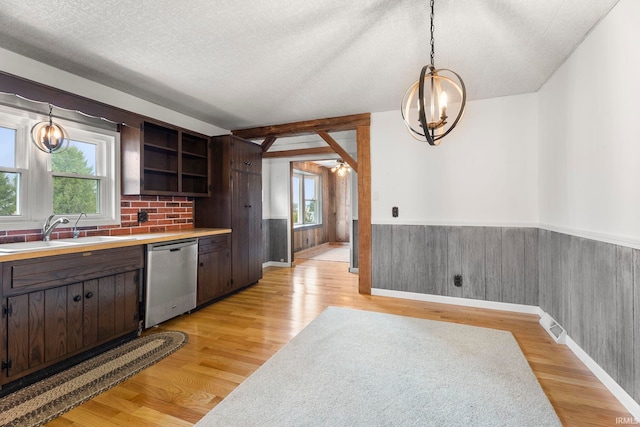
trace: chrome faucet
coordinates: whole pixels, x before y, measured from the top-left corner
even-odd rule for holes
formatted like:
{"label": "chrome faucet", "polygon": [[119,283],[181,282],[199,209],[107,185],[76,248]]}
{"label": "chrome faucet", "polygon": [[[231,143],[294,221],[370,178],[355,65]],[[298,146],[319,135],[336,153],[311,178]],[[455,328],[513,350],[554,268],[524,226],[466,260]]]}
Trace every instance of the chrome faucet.
{"label": "chrome faucet", "polygon": [[84,214],[85,218],[87,218],[87,214],[83,212],[78,216],[78,217],[76,221],[75,222],[73,229],[73,238],[76,239],[80,236],[79,235],[80,232],[77,227],[78,223]]}
{"label": "chrome faucet", "polygon": [[43,241],[50,241],[50,236],[53,230],[60,224],[66,224],[70,221],[65,217],[61,217],[52,222],[51,221],[55,214],[51,214],[47,219],[44,224],[42,229],[43,235]]}

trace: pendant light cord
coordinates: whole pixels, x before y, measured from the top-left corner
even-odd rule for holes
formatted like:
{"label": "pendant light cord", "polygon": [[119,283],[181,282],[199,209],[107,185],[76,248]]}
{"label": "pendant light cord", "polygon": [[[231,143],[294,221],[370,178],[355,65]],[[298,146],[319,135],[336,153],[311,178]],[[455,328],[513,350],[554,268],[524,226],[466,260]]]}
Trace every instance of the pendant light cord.
{"label": "pendant light cord", "polygon": [[435,54],[434,31],[434,4],[435,0],[431,0],[430,5],[431,10],[430,15],[430,37],[431,35],[430,44],[431,50],[430,55],[431,65],[435,68],[434,58]]}

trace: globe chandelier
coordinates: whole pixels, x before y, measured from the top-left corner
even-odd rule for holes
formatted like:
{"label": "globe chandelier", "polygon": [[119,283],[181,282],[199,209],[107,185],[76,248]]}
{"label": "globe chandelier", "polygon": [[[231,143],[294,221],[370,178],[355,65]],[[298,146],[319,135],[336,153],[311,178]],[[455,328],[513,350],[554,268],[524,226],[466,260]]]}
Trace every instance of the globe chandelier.
{"label": "globe chandelier", "polygon": [[[431,145],[439,145],[441,140],[455,128],[463,115],[466,102],[466,89],[463,81],[459,75],[450,69],[442,68],[438,70],[435,66],[434,19],[434,0],[431,0],[430,29],[431,41],[430,64],[423,67],[420,74],[419,80],[410,86],[405,93],[401,110],[403,120],[410,133],[415,139],[427,142]],[[453,122],[449,119],[454,116]]]}
{"label": "globe chandelier", "polygon": [[52,113],[52,105],[49,103],[49,120],[37,123],[31,130],[31,137],[32,141],[37,148],[42,151],[50,154],[63,152],[69,146],[69,136],[66,130],[61,126],[53,122]]}

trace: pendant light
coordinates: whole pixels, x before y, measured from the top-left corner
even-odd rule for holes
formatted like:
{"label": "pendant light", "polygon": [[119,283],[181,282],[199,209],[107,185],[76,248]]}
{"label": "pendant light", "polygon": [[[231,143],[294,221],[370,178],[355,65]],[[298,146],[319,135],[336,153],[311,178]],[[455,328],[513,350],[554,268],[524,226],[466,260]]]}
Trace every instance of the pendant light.
{"label": "pendant light", "polygon": [[338,161],[337,159],[337,164],[332,169],[331,167],[331,172],[336,173],[340,176],[343,177],[351,170],[350,166],[345,163],[344,160],[340,159]]}
{"label": "pendant light", "polygon": [[69,136],[66,130],[61,126],[53,122],[52,117],[52,105],[49,103],[49,120],[37,123],[31,130],[31,135],[32,141],[37,148],[42,151],[50,154],[62,152],[67,149],[69,142]]}
{"label": "pendant light", "polygon": [[[459,75],[450,69],[436,69],[434,62],[434,0],[431,0],[430,28],[431,38],[431,63],[422,68],[419,79],[407,89],[403,99],[401,111],[403,119],[410,133],[415,139],[427,142],[431,145],[439,145],[442,138],[450,133],[458,123],[464,112],[466,101],[466,91],[464,83]],[[449,120],[453,111],[455,115],[453,121]]]}

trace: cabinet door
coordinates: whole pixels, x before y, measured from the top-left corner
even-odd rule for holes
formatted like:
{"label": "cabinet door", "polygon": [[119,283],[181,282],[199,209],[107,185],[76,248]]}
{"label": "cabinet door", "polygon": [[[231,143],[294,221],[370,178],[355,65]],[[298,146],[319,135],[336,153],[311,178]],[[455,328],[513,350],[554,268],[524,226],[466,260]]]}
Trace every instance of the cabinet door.
{"label": "cabinet door", "polygon": [[247,141],[232,137],[231,144],[231,165],[232,169],[245,172],[258,174],[262,174],[261,167],[262,151],[260,145]]}
{"label": "cabinet door", "polygon": [[229,247],[225,249],[199,254],[198,286],[197,293],[197,304],[200,305],[226,294],[231,291],[230,282],[231,277],[230,270],[230,254]]}
{"label": "cabinet door", "polygon": [[120,274],[116,277],[115,317],[115,333],[118,335],[134,331],[138,328],[139,312],[139,280],[140,274],[137,270]]}
{"label": "cabinet door", "polygon": [[102,341],[115,335],[115,307],[116,303],[115,299],[116,295],[116,276],[110,276],[98,279],[98,292],[97,296],[98,302],[98,340]]}
{"label": "cabinet door", "polygon": [[44,347],[45,362],[53,361],[62,357],[68,353],[67,339],[68,335],[67,328],[67,286],[56,287],[45,291],[44,312],[45,348]]}
{"label": "cabinet door", "polygon": [[248,282],[251,283],[257,282],[262,276],[262,260],[263,262],[262,247],[263,240],[262,231],[262,202],[261,197],[262,185],[261,176],[250,174],[248,177],[248,189],[251,207],[248,210],[248,221],[247,225],[248,231],[247,249],[248,265]]}
{"label": "cabinet door", "polygon": [[68,338],[67,343],[69,352],[77,351],[84,346],[84,331],[83,324],[84,320],[83,311],[83,287],[82,283],[67,286],[67,334]]}
{"label": "cabinet door", "polygon": [[249,284],[250,277],[249,272],[249,252],[248,243],[250,239],[250,234],[249,223],[251,204],[251,199],[249,191],[249,174],[237,171],[232,171],[231,188],[232,186],[232,286],[234,290]]}
{"label": "cabinet door", "polygon": [[97,298],[98,304],[97,319],[98,341],[103,342],[123,334],[135,331],[138,326],[138,303],[139,299],[138,294],[138,285],[139,271],[132,271],[98,279],[98,287]]}
{"label": "cabinet door", "polygon": [[45,366],[50,362],[59,360],[67,354],[82,347],[81,323],[82,311],[81,302],[73,301],[73,297],[81,287],[80,283],[8,298],[7,345],[7,355],[12,367],[5,373],[9,381],[14,379],[29,371],[33,371]]}
{"label": "cabinet door", "polygon": [[[8,378],[18,375],[31,367],[29,357],[30,352],[29,349],[29,294],[8,298],[6,307],[8,311],[7,334],[7,345],[8,349],[7,358],[2,360],[10,362],[11,367],[4,372]],[[44,328],[40,325],[41,336],[44,340]],[[34,361],[36,365],[43,362],[41,355],[40,360]],[[37,293],[42,295],[42,292]]]}
{"label": "cabinet door", "polygon": [[83,346],[90,346],[98,342],[98,319],[99,303],[98,298],[94,297],[98,294],[98,279],[84,281],[83,287],[80,293],[83,307],[83,319],[82,323],[83,327]]}

